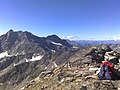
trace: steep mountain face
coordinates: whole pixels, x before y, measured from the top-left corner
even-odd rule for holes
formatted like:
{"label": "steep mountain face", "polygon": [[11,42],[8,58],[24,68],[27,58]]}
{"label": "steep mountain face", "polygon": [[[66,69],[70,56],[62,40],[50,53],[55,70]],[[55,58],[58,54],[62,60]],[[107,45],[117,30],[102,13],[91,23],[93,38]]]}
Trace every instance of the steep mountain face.
{"label": "steep mountain face", "polygon": [[5,34],[1,36],[0,37],[0,84],[1,82],[0,90],[20,90],[20,89],[27,81],[32,79],[40,75],[41,72],[44,71],[52,70],[62,64],[66,62],[67,62],[68,59],[71,54],[72,56],[71,48],[73,47],[65,40],[60,39],[58,36],[54,35],[53,35],[46,37],[40,37],[36,36],[31,33],[26,31],[24,32],[20,31],[16,32],[15,33],[12,29]]}
{"label": "steep mountain face", "polygon": [[58,36],[54,35],[49,36],[45,38],[46,37],[38,37],[34,35],[29,32],[25,31],[27,32],[23,32],[21,31],[15,32],[12,30],[10,30],[10,31],[0,37],[0,42],[1,46],[0,51],[7,51],[11,54],[17,54],[30,53],[39,52],[44,51],[42,52],[49,51],[52,49],[55,50],[59,50],[59,48],[63,48],[62,49],[66,47],[67,48],[72,46],[65,40],[60,39]]}
{"label": "steep mountain face", "polygon": [[15,54],[13,55],[19,54],[20,56],[20,54],[37,52],[40,50],[41,52],[42,48],[39,46],[37,45],[39,44],[30,41],[28,38],[28,37],[27,33],[29,32],[23,32],[21,31],[15,32],[12,30],[10,30],[10,31],[6,33],[6,34],[1,36],[0,38],[1,46],[4,52],[5,51],[6,51],[10,54]]}

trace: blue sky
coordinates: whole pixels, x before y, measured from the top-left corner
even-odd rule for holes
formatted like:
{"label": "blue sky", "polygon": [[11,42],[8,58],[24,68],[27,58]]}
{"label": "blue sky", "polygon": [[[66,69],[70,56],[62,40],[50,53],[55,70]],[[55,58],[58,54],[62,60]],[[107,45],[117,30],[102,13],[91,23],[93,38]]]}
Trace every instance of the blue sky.
{"label": "blue sky", "polygon": [[0,0],[0,34],[6,33],[9,29],[12,29],[16,31],[19,30],[32,32],[33,34],[41,36],[46,36],[52,34],[56,34],[61,37],[73,37],[81,39],[118,39],[120,36],[120,0]]}

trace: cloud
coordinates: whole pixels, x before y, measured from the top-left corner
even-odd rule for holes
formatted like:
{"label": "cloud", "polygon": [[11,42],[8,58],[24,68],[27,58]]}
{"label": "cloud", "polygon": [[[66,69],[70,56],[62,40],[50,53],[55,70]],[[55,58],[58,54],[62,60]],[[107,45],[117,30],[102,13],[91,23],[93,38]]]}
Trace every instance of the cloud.
{"label": "cloud", "polygon": [[120,37],[118,36],[113,36],[113,39],[116,40],[120,40]]}
{"label": "cloud", "polygon": [[74,36],[70,35],[70,36],[65,37],[65,39],[74,40],[80,40],[80,37],[76,36]]}
{"label": "cloud", "polygon": [[113,36],[109,37],[105,37],[104,39],[109,40],[120,40],[120,36]]}
{"label": "cloud", "polygon": [[74,38],[74,36],[67,36],[67,40],[68,39]]}
{"label": "cloud", "polygon": [[95,40],[95,38],[88,38],[75,36],[70,35],[70,36],[65,37],[65,39],[74,40]]}
{"label": "cloud", "polygon": [[120,40],[120,36],[116,36],[106,37],[102,37],[98,39],[92,38],[84,38],[76,36],[74,36],[70,35],[70,36],[65,37],[65,39],[74,40]]}

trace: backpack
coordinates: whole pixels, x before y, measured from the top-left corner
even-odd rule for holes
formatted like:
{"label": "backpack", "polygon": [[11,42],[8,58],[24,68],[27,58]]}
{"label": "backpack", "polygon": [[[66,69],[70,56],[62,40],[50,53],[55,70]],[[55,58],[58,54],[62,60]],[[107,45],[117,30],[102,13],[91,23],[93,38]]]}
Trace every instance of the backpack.
{"label": "backpack", "polygon": [[114,69],[112,64],[108,62],[105,62],[101,64],[101,68],[99,73],[98,74],[99,79],[102,80],[109,80],[113,79],[113,69]]}

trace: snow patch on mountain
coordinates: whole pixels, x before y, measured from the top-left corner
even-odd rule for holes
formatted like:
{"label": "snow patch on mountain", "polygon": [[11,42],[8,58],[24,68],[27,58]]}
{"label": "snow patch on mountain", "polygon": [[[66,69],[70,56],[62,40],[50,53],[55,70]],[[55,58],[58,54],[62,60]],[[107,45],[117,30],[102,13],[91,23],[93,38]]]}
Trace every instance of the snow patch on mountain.
{"label": "snow patch on mountain", "polygon": [[5,52],[0,53],[0,59],[6,57],[11,57],[11,56],[10,54],[9,56],[7,51]]}
{"label": "snow patch on mountain", "polygon": [[32,59],[26,59],[26,58],[23,60],[21,60],[17,63],[15,64],[14,62],[14,67],[19,65],[23,63],[35,61],[41,60],[43,56],[44,55],[40,55],[38,56],[32,56]]}
{"label": "snow patch on mountain", "polygon": [[55,67],[58,67],[56,63],[54,61],[53,63]]}
{"label": "snow patch on mountain", "polygon": [[38,56],[33,56],[31,60],[30,58],[30,61],[34,61],[41,60],[41,58],[44,56],[42,55]]}
{"label": "snow patch on mountain", "polygon": [[26,59],[26,62],[36,61],[41,60],[44,55],[41,55],[37,56],[32,56],[32,59]]}
{"label": "snow patch on mountain", "polygon": [[51,41],[51,43],[59,46],[63,46],[62,45],[61,43],[58,43]]}

